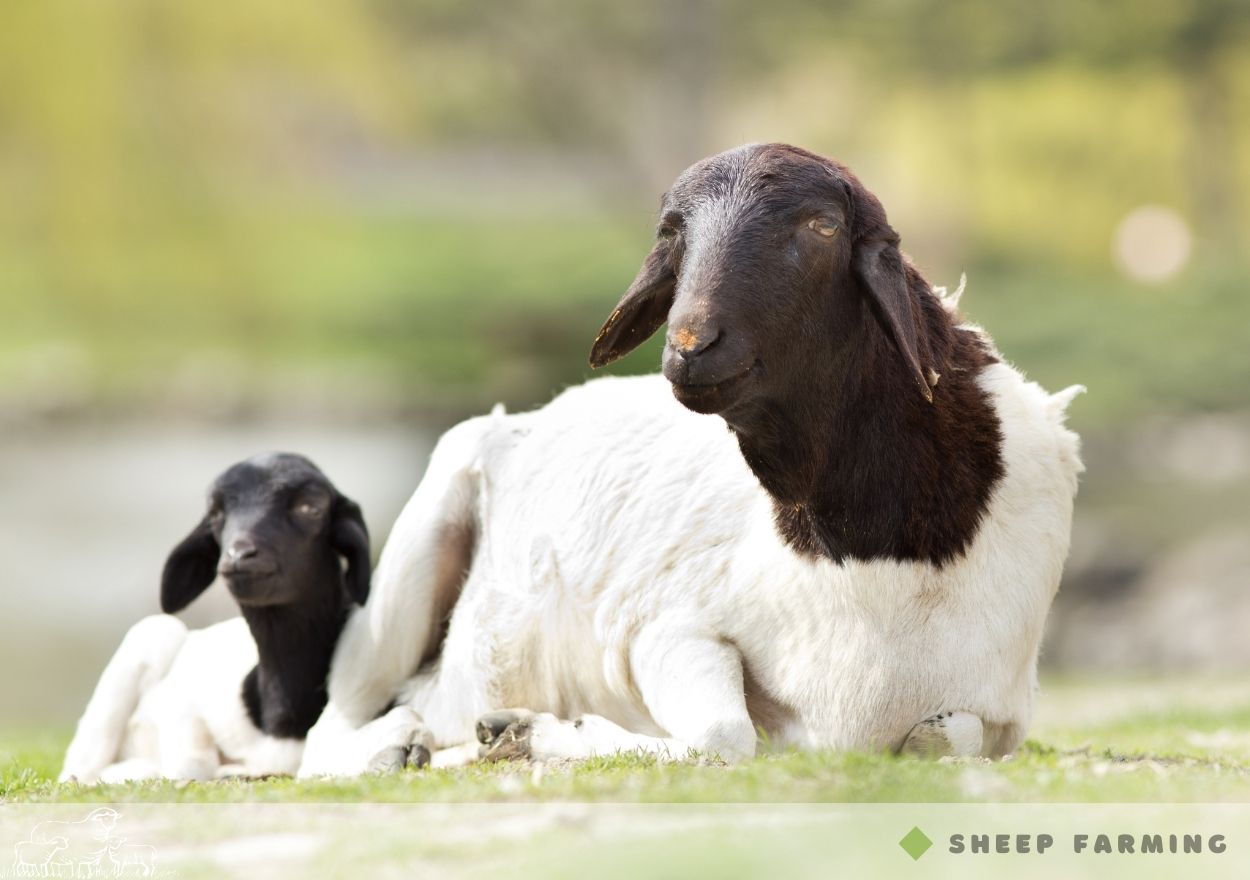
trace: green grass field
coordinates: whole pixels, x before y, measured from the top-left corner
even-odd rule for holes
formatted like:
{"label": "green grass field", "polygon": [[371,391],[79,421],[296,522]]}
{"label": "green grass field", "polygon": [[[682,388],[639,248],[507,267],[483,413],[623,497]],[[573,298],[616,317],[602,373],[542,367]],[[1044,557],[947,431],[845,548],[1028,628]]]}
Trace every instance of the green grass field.
{"label": "green grass field", "polygon": [[382,802],[405,803],[562,801],[707,803],[718,802],[1191,802],[1250,800],[1250,682],[1227,679],[1056,681],[1045,686],[1031,740],[1012,757],[1002,761],[924,761],[869,754],[795,753],[770,754],[731,768],[714,761],[664,764],[628,754],[568,766],[486,765],[451,771],[409,771],[395,776],[304,782],[285,779],[187,784],[155,783],[120,786],[57,785],[54,780],[68,733],[10,734],[0,740],[0,802]]}

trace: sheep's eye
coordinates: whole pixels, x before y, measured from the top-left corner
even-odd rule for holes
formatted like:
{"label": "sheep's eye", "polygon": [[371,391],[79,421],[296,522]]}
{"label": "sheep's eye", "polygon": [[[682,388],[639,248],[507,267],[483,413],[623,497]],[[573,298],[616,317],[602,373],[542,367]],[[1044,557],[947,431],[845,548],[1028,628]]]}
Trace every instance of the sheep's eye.
{"label": "sheep's eye", "polygon": [[824,218],[817,217],[810,220],[807,224],[808,228],[815,232],[823,237],[830,238],[834,237],[839,231],[839,227],[831,221]]}
{"label": "sheep's eye", "polygon": [[670,240],[674,239],[679,235],[684,224],[684,219],[681,214],[675,211],[667,211],[662,214],[657,230],[657,237],[663,240]]}
{"label": "sheep's eye", "polygon": [[307,501],[298,503],[295,507],[295,513],[301,516],[311,518],[318,518],[322,513],[322,508],[318,505]]}
{"label": "sheep's eye", "polygon": [[208,513],[208,519],[210,523],[215,525],[221,522],[224,518],[224,510],[219,506],[213,506]]}

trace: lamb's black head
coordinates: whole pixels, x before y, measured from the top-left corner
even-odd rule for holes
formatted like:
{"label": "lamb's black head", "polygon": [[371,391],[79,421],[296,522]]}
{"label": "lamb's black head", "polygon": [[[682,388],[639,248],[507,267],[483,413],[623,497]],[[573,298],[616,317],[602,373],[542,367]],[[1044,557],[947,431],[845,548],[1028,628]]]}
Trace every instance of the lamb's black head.
{"label": "lamb's black head", "polygon": [[596,368],[623,356],[668,322],[662,369],[679,401],[696,412],[733,415],[760,401],[791,397],[794,389],[812,381],[813,363],[834,364],[865,331],[865,316],[889,338],[899,385],[931,400],[932,373],[918,303],[909,291],[906,265],[880,202],[842,165],[794,147],[772,144],[744,146],[698,162],[685,171],[663,198],[657,240],[639,274],[597,337],[589,360]]}
{"label": "lamb's black head", "polygon": [[168,614],[183,609],[220,575],[236,600],[244,607],[288,606],[306,602],[321,604],[341,602],[345,595],[361,605],[368,596],[370,569],[368,534],[358,505],[340,493],[311,461],[289,452],[259,455],[229,467],[211,485],[206,516],[168,556],[162,577],[161,608]]}

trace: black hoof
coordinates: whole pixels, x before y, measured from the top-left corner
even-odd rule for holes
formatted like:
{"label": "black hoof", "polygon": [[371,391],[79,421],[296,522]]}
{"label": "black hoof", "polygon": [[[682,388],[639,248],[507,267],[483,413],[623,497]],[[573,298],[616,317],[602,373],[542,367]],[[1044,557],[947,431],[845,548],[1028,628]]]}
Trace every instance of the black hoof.
{"label": "black hoof", "polygon": [[532,728],[531,721],[528,718],[514,722],[505,728],[495,739],[486,751],[483,760],[490,761],[526,760],[531,756],[530,739]]}
{"label": "black hoof", "polygon": [[431,756],[430,750],[425,745],[417,744],[410,748],[407,760],[407,767],[418,769],[426,767],[430,764]]}
{"label": "black hoof", "polygon": [[481,715],[476,724],[476,735],[479,742],[485,745],[491,745],[501,736],[509,726],[526,718],[528,714],[517,710],[498,710]]}
{"label": "black hoof", "polygon": [[951,753],[951,745],[945,731],[946,720],[952,713],[947,712],[932,716],[915,725],[909,734],[901,749],[902,754],[927,759],[936,759]]}
{"label": "black hoof", "polygon": [[367,773],[386,774],[398,772],[405,766],[409,758],[410,748],[396,745],[384,749],[373,756],[368,763]]}

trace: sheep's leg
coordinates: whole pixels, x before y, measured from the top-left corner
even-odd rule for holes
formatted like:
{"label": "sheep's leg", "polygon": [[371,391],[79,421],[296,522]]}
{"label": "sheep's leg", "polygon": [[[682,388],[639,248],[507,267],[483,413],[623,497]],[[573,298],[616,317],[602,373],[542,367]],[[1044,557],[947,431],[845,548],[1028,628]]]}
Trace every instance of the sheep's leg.
{"label": "sheep's leg", "polygon": [[302,756],[303,740],[279,737],[261,736],[240,752],[235,763],[224,764],[216,769],[217,778],[237,777],[256,778],[293,775],[298,769]]}
{"label": "sheep's leg", "polygon": [[536,714],[530,710],[522,708],[513,708],[493,711],[479,717],[476,723],[476,735],[479,743],[489,746],[497,741],[504,733],[507,728],[513,725],[528,720]]}
{"label": "sheep's leg", "polygon": [[[381,554],[368,602],[347,621],[337,645],[328,681],[328,705],[308,734],[299,776],[352,775],[380,766],[373,760],[387,747],[391,757],[380,763],[389,766],[421,733],[420,718],[410,712],[410,724],[379,725],[372,733],[363,733],[364,728],[400,691],[426,657],[460,591],[469,562],[477,485],[473,470],[477,444],[489,420],[473,419],[447,432],[432,455],[425,477],[401,514]],[[377,735],[386,729],[394,741],[380,744]]]}
{"label": "sheep's leg", "polygon": [[415,711],[409,706],[401,705],[393,708],[386,714],[354,732],[349,743],[356,754],[367,756],[365,772],[380,773],[396,772],[407,766],[421,767],[429,764],[432,752],[433,738]]}
{"label": "sheep's leg", "polygon": [[107,784],[114,784],[159,778],[159,766],[152,760],[137,758],[126,760],[109,766],[99,773],[98,781]]}
{"label": "sheep's leg", "polygon": [[204,721],[196,714],[188,703],[169,707],[157,719],[160,757],[159,761],[160,775],[169,779],[206,781],[215,778],[221,762],[216,744]]}
{"label": "sheep's leg", "polygon": [[399,705],[392,708],[381,716],[358,728],[340,724],[342,719],[335,719],[334,738],[330,742],[341,751],[322,758],[311,769],[306,759],[300,768],[297,776],[352,776],[367,773],[387,773],[396,772],[408,766],[420,767],[428,764],[431,756],[433,739],[417,713],[408,705]]}
{"label": "sheep's leg", "polygon": [[980,718],[968,712],[946,712],[926,719],[913,727],[901,747],[901,753],[928,758],[935,758],[948,756],[969,757],[982,754],[984,742],[984,726]]}
{"label": "sheep's leg", "polygon": [[[477,723],[476,740],[436,750],[430,755],[429,766],[433,769],[442,769],[466,766],[477,762],[486,757],[492,746],[497,745],[507,729],[517,723],[533,717],[534,713],[526,709],[508,709],[494,711],[480,717]],[[502,760],[502,753],[491,754],[491,760]]]}
{"label": "sheep's leg", "polygon": [[484,749],[477,741],[434,751],[431,757],[429,766],[434,769],[445,769],[465,766],[475,763],[481,759]]}
{"label": "sheep's leg", "polygon": [[735,649],[714,636],[690,630],[654,625],[641,631],[631,651],[631,668],[641,696],[655,723],[671,735],[664,737],[635,734],[600,716],[586,715],[571,721],[561,720],[546,712],[516,721],[491,743],[486,758],[577,759],[622,752],[641,752],[676,761],[695,754],[718,757],[731,762],[754,756],[757,736],[746,707],[741,658]]}
{"label": "sheep's leg", "polygon": [[677,739],[635,734],[600,716],[584,715],[572,720],[562,720],[549,713],[536,713],[510,725],[488,745],[484,759],[490,761],[529,759],[535,761],[567,759],[581,759],[624,752],[651,754],[662,760],[679,760],[690,755],[693,749]]}
{"label": "sheep's leg", "polygon": [[165,615],[155,615],[143,619],[131,627],[105,668],[81,719],[67,752],[59,780],[63,782],[74,779],[82,783],[95,783],[103,770],[115,762],[121,749],[129,722],[143,694],[164,677],[187,635],[186,627],[176,618]]}

